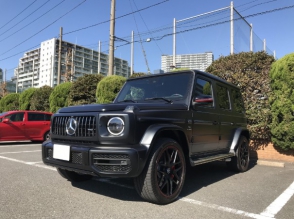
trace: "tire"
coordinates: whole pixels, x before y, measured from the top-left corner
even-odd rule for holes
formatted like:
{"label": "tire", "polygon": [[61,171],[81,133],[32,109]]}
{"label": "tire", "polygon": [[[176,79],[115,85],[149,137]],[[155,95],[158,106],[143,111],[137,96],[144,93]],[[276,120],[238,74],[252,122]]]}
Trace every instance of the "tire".
{"label": "tire", "polygon": [[48,131],[44,134],[43,139],[43,141],[46,141],[50,139],[50,131]]}
{"label": "tire", "polygon": [[59,168],[57,168],[57,172],[64,178],[70,181],[74,182],[78,182],[90,180],[93,177],[90,175],[80,174],[75,172],[66,170]]}
{"label": "tire", "polygon": [[179,195],[183,187],[186,174],[186,169],[185,158],[182,149],[178,143],[172,139],[166,138],[161,138],[155,143],[154,148],[150,154],[145,167],[141,174],[134,179],[135,188],[139,195],[145,200],[153,203],[160,204],[167,204],[173,202]]}
{"label": "tire", "polygon": [[227,162],[228,167],[232,170],[238,172],[244,172],[248,170],[249,164],[249,159],[250,161],[249,154],[249,146],[248,139],[244,136],[240,136],[239,142],[238,143],[236,152],[236,156],[232,158],[230,162]]}

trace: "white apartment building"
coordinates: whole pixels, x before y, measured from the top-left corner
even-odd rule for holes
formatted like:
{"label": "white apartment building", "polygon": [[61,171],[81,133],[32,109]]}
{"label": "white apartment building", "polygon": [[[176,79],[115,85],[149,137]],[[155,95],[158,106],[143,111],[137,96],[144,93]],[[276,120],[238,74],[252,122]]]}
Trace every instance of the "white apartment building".
{"label": "white apartment building", "polygon": [[[49,40],[41,42],[40,48],[26,52],[22,58],[20,58],[18,68],[15,69],[14,74],[14,80],[17,84],[18,93],[31,87],[41,87],[45,85],[53,87],[57,85],[58,69],[58,61],[59,39],[54,38]],[[68,42],[62,41],[61,58],[61,67],[60,82],[67,80],[69,80],[65,75],[71,75],[70,80],[74,80],[79,77],[85,74],[95,74],[99,73],[106,76],[108,72],[108,54],[100,53],[97,51]],[[126,77],[130,77],[130,68],[127,61],[118,58],[114,58],[114,74]]]}
{"label": "white apartment building", "polygon": [[[184,68],[195,69],[203,71],[205,71],[207,67],[211,65],[211,64],[214,60],[214,57],[212,52],[206,52],[204,53],[192,54],[176,55],[176,68]],[[162,55],[161,58],[161,68],[164,72],[168,72],[170,71],[174,68],[173,63],[173,56],[171,55]]]}

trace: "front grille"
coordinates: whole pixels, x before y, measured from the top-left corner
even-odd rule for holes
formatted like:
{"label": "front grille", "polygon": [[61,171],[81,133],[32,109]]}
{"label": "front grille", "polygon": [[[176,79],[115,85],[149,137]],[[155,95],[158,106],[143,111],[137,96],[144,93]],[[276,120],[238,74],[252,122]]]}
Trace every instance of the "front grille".
{"label": "front grille", "polygon": [[[81,155],[84,155],[80,152],[70,152],[70,158],[71,158],[69,162],[73,163],[74,164],[78,164],[82,165],[83,156]],[[53,150],[54,149],[50,148],[48,149],[47,150],[47,159],[54,159],[53,156]]]}
{"label": "front grille", "polygon": [[97,132],[96,125],[96,117],[94,116],[57,116],[53,118],[53,119],[51,127],[52,129],[52,135],[67,136],[69,135],[66,132],[66,125],[69,119],[72,118],[76,120],[77,122],[77,126],[74,134],[69,136],[78,137],[95,137]]}
{"label": "front grille", "polygon": [[127,173],[131,171],[131,164],[129,155],[125,154],[100,154],[96,153],[98,154],[93,154],[92,158],[93,160],[93,164],[97,169],[100,172],[106,172],[111,173],[120,172]]}

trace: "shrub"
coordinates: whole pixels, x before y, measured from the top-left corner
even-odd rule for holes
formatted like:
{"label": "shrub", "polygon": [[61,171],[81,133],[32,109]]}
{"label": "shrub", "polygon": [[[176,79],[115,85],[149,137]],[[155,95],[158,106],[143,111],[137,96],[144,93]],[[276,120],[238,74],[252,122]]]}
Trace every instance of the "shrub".
{"label": "shrub", "polygon": [[148,75],[148,74],[141,72],[137,72],[139,73],[134,73],[129,77],[131,78],[135,78],[144,76]]}
{"label": "shrub", "polygon": [[30,110],[46,111],[50,111],[50,107],[49,100],[50,95],[53,90],[54,89],[49,86],[46,86],[46,85],[36,90],[33,95],[30,102]]}
{"label": "shrub", "polygon": [[22,110],[29,110],[30,108],[30,102],[33,95],[37,89],[38,88],[30,88],[26,90],[21,93],[19,99],[19,105],[20,105],[19,109]]}
{"label": "shrub", "polygon": [[97,88],[96,97],[97,95],[97,103],[112,103],[116,96],[119,92],[124,84],[126,80],[126,78],[116,75],[112,75],[114,76],[108,76],[102,79],[98,85]]}
{"label": "shrub", "polygon": [[269,72],[271,65],[274,61],[274,57],[262,52],[252,53],[254,52],[244,52],[220,58],[212,63],[207,69],[207,71],[224,79],[238,86],[241,90],[243,96],[247,119],[248,119],[248,128],[251,134],[251,139],[269,141],[271,137],[270,132],[270,125],[271,117],[270,106],[268,98],[271,91],[270,84]]}
{"label": "shrub", "polygon": [[271,105],[272,119],[271,127],[272,141],[274,145],[286,150],[290,149],[294,149],[294,93],[293,89],[294,85],[294,52],[280,59],[273,64],[270,72],[272,93],[270,100]]}
{"label": "shrub", "polygon": [[1,99],[1,106],[2,112],[4,112],[12,110],[18,110],[19,108],[19,98],[20,94],[18,93],[12,93],[7,95]]}
{"label": "shrub", "polygon": [[53,113],[57,112],[60,108],[68,106],[68,97],[72,84],[71,82],[66,82],[56,86],[50,95],[49,99],[50,107],[50,112],[54,112]]}
{"label": "shrub", "polygon": [[99,74],[88,74],[81,77],[79,77],[73,84],[70,90],[68,102],[69,106],[74,105],[78,105],[96,103],[96,94],[97,84],[102,80],[103,76]]}

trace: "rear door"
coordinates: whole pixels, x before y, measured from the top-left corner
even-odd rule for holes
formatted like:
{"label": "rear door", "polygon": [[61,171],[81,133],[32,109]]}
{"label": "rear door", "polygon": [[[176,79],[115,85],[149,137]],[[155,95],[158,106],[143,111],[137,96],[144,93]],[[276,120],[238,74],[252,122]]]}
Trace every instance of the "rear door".
{"label": "rear door", "polygon": [[46,131],[48,131],[50,128],[50,124],[51,114],[48,114],[40,112],[27,112],[26,123],[26,135],[27,135],[29,139],[36,140],[42,140]]}
{"label": "rear door", "polygon": [[236,127],[236,120],[232,110],[230,91],[230,87],[225,84],[219,83],[217,83],[216,86],[217,99],[216,106],[218,108],[220,119],[220,135],[219,148],[222,150],[229,150],[230,145],[233,138],[234,131]]}
{"label": "rear door", "polygon": [[[25,133],[24,112],[12,112],[5,116],[0,123],[0,139],[3,140],[9,141],[22,140],[27,140]],[[5,119],[10,119],[6,122],[4,122]]]}

